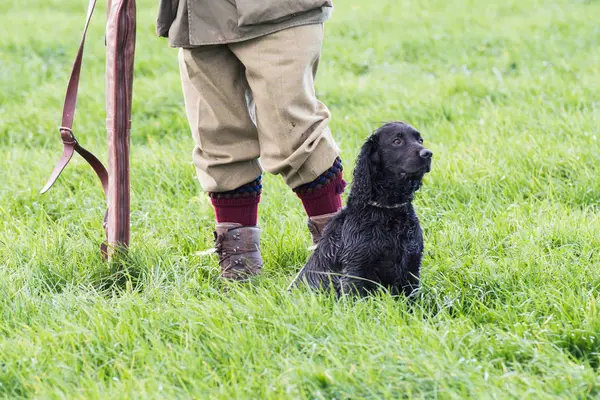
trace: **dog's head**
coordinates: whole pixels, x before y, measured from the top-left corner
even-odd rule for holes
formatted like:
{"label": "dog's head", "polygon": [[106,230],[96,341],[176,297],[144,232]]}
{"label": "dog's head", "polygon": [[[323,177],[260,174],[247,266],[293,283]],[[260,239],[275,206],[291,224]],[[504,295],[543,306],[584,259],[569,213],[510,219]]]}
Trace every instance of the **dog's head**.
{"label": "dog's head", "polygon": [[400,177],[421,177],[431,169],[432,152],[424,147],[422,138],[419,132],[411,126],[402,122],[393,122],[385,125],[378,129],[372,137],[376,142],[377,151],[375,153],[379,158],[380,167],[387,172]]}
{"label": "dog's head", "polygon": [[361,203],[365,204],[371,201],[387,201],[400,202],[412,199],[412,195],[420,186],[423,175],[431,170],[431,161],[433,153],[424,147],[421,135],[415,128],[403,122],[392,122],[384,125],[375,131],[362,146],[354,172],[354,177],[349,201],[355,203]]}

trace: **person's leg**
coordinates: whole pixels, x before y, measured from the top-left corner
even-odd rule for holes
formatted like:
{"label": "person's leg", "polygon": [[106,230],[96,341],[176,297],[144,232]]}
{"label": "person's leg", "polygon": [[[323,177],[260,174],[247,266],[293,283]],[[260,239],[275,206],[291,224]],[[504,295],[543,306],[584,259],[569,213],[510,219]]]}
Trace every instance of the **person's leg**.
{"label": "person's leg", "polygon": [[330,112],[324,104],[317,100],[314,85],[323,37],[323,24],[314,24],[287,29],[265,36],[229,46],[246,68],[246,76],[254,97],[256,122],[259,136],[261,152],[261,165],[270,173],[282,175],[286,182],[299,196],[309,217],[309,223],[318,221],[318,235],[332,215],[341,208],[341,194],[344,188],[339,150],[328,127]]}
{"label": "person's leg", "polygon": [[341,195],[345,189],[346,183],[343,178],[343,171],[341,159],[338,157],[332,166],[314,180],[295,188],[294,191],[301,200],[308,216],[308,227],[312,235],[313,245],[315,245],[320,241],[323,231],[329,222],[333,217],[342,207],[342,202]]}
{"label": "person's leg", "polygon": [[179,57],[181,77],[187,116],[195,143],[193,158],[199,181],[205,191],[215,193],[231,191],[258,178],[262,172],[258,159],[260,152],[257,130],[249,115],[246,99],[246,93],[248,86],[245,76],[244,67],[231,51],[224,45],[206,46],[190,49],[181,49]]}
{"label": "person's leg", "polygon": [[257,160],[260,152],[256,128],[249,115],[246,99],[248,88],[243,66],[227,46],[205,46],[192,49],[182,49],[179,56],[181,77],[187,116],[195,143],[193,158],[199,180],[204,190],[209,193],[217,221],[216,232],[217,239],[215,243],[224,277],[241,280],[246,275],[258,273],[262,264],[259,251],[259,234],[257,226],[257,213],[261,190],[261,167]]}

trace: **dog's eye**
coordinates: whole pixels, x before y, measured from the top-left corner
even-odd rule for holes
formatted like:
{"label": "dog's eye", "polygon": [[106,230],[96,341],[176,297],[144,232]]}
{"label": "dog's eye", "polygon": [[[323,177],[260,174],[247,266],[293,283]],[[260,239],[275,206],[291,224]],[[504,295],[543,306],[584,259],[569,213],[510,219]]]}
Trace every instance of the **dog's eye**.
{"label": "dog's eye", "polygon": [[401,145],[403,143],[402,140],[403,139],[397,138],[395,140],[394,138],[393,144],[396,145]]}
{"label": "dog's eye", "polygon": [[421,144],[423,144],[423,139],[422,138],[418,138],[418,142]]}

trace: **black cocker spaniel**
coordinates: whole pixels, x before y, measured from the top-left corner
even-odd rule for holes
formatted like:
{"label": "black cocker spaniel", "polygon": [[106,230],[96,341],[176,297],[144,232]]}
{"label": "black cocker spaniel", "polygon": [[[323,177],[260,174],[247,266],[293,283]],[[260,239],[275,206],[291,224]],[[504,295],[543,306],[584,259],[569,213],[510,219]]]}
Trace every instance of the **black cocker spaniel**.
{"label": "black cocker spaniel", "polygon": [[381,287],[387,288],[392,294],[411,294],[418,288],[421,262],[424,247],[421,227],[412,204],[414,193],[420,188],[424,174],[431,170],[432,152],[424,147],[421,135],[415,128],[403,122],[392,122],[384,125],[374,132],[363,145],[357,161],[347,206],[340,211],[326,227],[321,240],[296,279],[295,284],[306,283],[313,288],[328,289],[331,285],[339,295],[345,293],[363,295]]}

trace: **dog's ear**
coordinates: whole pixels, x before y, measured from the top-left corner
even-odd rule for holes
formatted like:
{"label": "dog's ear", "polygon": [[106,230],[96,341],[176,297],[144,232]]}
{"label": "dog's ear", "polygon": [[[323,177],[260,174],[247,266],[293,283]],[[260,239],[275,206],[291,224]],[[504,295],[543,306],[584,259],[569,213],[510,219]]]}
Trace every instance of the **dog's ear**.
{"label": "dog's ear", "polygon": [[372,134],[363,145],[359,154],[354,171],[351,191],[348,200],[350,204],[367,204],[371,199],[373,188],[373,182],[379,166],[378,136]]}

